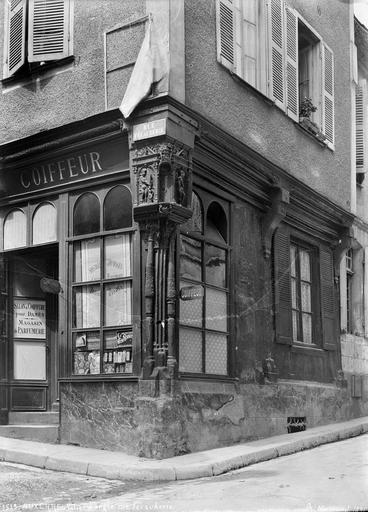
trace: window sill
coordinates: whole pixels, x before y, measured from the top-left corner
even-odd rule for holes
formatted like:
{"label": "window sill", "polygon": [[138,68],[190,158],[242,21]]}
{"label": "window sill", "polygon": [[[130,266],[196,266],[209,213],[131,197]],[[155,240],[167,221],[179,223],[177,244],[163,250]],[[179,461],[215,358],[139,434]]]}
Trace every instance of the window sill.
{"label": "window sill", "polygon": [[38,66],[33,69],[25,69],[10,77],[2,79],[1,82],[5,91],[12,89],[17,86],[23,86],[32,83],[37,79],[45,79],[58,73],[70,69],[74,66],[74,56],[70,56],[58,61],[51,61],[43,65]]}
{"label": "window sill", "polygon": [[292,348],[292,352],[311,352],[323,354],[324,350],[319,346],[315,344],[310,344],[300,343],[294,342],[291,347]]}
{"label": "window sill", "polygon": [[317,125],[308,118],[300,118],[299,123],[295,121],[295,125],[305,133],[307,134],[314,140],[322,147],[324,148],[328,147],[328,142],[326,138],[323,134],[319,129]]}
{"label": "window sill", "polygon": [[139,378],[135,375],[127,375],[121,374],[117,375],[109,374],[99,375],[91,375],[75,376],[60,378],[59,377],[58,382],[62,383],[85,382],[110,382],[114,381],[134,382],[138,382]]}

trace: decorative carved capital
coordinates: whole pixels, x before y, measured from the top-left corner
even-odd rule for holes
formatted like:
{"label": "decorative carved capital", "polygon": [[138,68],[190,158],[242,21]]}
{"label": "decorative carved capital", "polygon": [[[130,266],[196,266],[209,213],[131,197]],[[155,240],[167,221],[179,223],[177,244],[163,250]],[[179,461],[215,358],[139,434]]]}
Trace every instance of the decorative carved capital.
{"label": "decorative carved capital", "polygon": [[343,233],[338,243],[334,248],[333,252],[334,260],[334,265],[335,275],[339,277],[340,271],[340,266],[342,259],[348,249],[349,250],[353,245],[354,239],[354,233],[352,227],[347,227]]}

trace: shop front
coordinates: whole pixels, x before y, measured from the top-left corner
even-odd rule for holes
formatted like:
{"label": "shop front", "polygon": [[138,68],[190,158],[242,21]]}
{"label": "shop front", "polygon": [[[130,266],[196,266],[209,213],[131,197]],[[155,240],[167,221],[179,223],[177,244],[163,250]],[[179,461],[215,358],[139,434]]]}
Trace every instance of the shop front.
{"label": "shop front", "polygon": [[27,150],[13,152],[2,167],[3,196],[0,215],[1,229],[1,297],[2,307],[1,330],[1,423],[6,424],[10,412],[59,411],[59,379],[65,377],[92,377],[132,375],[134,362],[132,331],[134,309],[132,287],[134,233],[132,215],[132,198],[129,183],[129,155],[127,138],[113,123],[104,137],[72,136],[69,143],[33,145]]}

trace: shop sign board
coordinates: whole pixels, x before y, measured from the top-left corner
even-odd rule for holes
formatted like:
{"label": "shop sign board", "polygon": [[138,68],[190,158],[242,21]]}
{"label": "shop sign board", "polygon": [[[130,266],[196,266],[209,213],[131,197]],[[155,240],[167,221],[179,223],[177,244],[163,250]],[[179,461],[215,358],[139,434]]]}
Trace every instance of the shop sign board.
{"label": "shop sign board", "polygon": [[39,339],[46,339],[46,302],[42,300],[23,298],[14,298],[14,319],[13,323],[14,327],[14,338]]}
{"label": "shop sign board", "polygon": [[8,197],[48,189],[59,188],[65,185],[129,169],[129,151],[127,138],[99,143],[95,143],[78,150],[59,153],[46,159],[41,159],[35,163],[4,169],[1,179],[1,185],[2,193]]}

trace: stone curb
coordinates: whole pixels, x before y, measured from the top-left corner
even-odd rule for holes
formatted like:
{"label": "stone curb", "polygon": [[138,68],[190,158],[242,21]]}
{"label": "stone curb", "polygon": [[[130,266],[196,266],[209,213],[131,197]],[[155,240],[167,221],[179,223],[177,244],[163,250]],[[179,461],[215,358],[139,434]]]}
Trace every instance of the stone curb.
{"label": "stone curb", "polygon": [[[226,448],[202,452],[198,458],[207,459],[191,462],[188,458],[192,455],[157,461],[139,460],[135,463],[97,462],[92,462],[83,458],[54,455],[46,455],[49,447],[52,454],[55,445],[31,443],[31,449],[26,450],[6,448],[0,448],[0,461],[23,464],[49,470],[62,471],[110,479],[123,480],[150,481],[150,482],[183,480],[215,476],[261,462],[292,454],[325,444],[335,442],[357,436],[368,432],[368,418],[362,418],[360,422],[352,419],[353,425],[347,425],[348,421],[340,426],[335,424],[321,427],[319,432],[300,432],[285,440],[284,436],[269,438],[252,443],[229,447],[232,453],[238,447],[238,453],[232,456],[226,455]],[[259,446],[263,441],[265,446]],[[39,449],[34,444],[41,445]]]}

